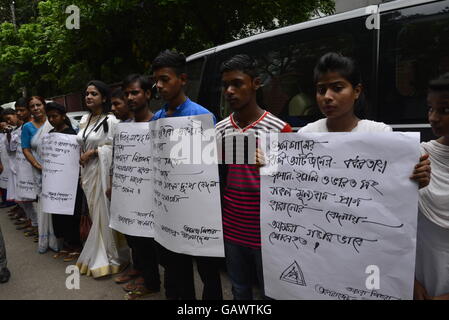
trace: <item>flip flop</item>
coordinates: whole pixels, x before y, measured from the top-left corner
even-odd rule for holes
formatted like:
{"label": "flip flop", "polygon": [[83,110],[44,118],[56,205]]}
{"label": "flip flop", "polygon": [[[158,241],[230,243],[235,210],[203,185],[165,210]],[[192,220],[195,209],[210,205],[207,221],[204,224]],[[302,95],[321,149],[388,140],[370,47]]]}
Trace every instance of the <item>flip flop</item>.
{"label": "flip flop", "polygon": [[156,293],[160,292],[160,290],[152,290],[148,289],[143,285],[138,285],[135,290],[131,292],[129,292],[125,295],[125,299],[128,300],[135,300],[149,296]]}
{"label": "flip flop", "polygon": [[[135,270],[131,270],[130,271],[122,275],[115,278],[114,281],[117,284],[124,284],[140,276],[141,274],[141,273]],[[134,271],[134,273],[132,272]]]}
{"label": "flip flop", "polygon": [[16,230],[19,230],[30,229],[24,232],[28,232],[32,231],[31,229],[32,227],[30,223],[25,223],[27,224],[23,224],[16,227]]}
{"label": "flip flop", "polygon": [[69,252],[65,250],[62,250],[60,251],[54,255],[53,254],[53,259],[58,259],[58,258],[67,256],[69,253]]}
{"label": "flip flop", "polygon": [[32,231],[30,232],[26,232],[24,233],[25,237],[30,237],[39,235],[38,234],[38,232],[36,231]]}
{"label": "flip flop", "polygon": [[65,262],[70,262],[78,259],[80,255],[80,253],[78,252],[72,252],[68,254],[63,260]]}
{"label": "flip flop", "polygon": [[136,290],[139,286],[143,286],[144,285],[144,281],[143,277],[140,277],[122,286],[123,290],[126,292],[131,292]]}

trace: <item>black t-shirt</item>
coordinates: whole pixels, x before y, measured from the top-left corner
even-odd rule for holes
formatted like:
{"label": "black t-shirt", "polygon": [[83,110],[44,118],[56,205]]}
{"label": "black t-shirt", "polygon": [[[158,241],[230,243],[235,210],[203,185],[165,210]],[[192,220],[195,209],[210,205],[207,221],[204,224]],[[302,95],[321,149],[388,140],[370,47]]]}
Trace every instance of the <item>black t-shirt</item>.
{"label": "black t-shirt", "polygon": [[68,127],[61,132],[56,132],[55,129],[51,129],[53,130],[49,131],[49,133],[57,133],[68,134],[75,135],[77,134],[75,130],[70,126],[71,127]]}

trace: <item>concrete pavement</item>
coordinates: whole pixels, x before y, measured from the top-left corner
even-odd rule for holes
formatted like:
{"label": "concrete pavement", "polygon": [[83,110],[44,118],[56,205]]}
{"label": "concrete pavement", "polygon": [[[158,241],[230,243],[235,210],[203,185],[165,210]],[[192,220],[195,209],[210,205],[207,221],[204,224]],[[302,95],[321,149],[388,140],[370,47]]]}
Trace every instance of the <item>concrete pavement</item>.
{"label": "concrete pavement", "polygon": [[[37,244],[33,242],[32,238],[26,238],[22,231],[17,231],[16,227],[6,214],[9,209],[0,209],[0,226],[5,240],[8,264],[11,274],[10,282],[0,285],[0,300],[119,300],[124,300],[125,293],[120,286],[115,284],[111,277],[98,280],[84,276],[80,276],[80,290],[69,290],[66,286],[66,279],[73,274],[66,274],[66,268],[74,263],[66,263],[59,259],[53,259],[54,253],[38,254],[37,249]],[[232,299],[231,286],[226,274],[222,274],[223,291],[224,299],[228,300]],[[201,297],[202,283],[195,269],[195,282],[197,299]],[[163,287],[160,293],[149,296],[144,300],[165,300]],[[163,278],[163,268],[161,268],[161,281]]]}

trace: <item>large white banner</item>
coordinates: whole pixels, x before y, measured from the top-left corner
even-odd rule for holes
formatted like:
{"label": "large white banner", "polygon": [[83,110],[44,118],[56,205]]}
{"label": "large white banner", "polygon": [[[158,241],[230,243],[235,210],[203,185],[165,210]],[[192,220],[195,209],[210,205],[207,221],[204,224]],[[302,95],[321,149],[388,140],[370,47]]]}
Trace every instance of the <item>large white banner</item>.
{"label": "large white banner", "polygon": [[364,299],[385,300],[412,299],[413,295],[416,237],[418,185],[409,179],[419,158],[419,134],[393,133],[318,133],[312,134],[280,134],[277,141],[270,141],[271,153],[268,157],[268,164],[261,172],[261,222],[263,263],[266,295],[276,299],[336,299],[341,300]]}
{"label": "large white banner", "polygon": [[114,137],[114,162],[111,203],[111,212],[110,227],[120,232],[128,235],[154,238],[154,214],[152,198],[154,181],[153,176],[152,145],[148,123],[121,123],[117,125]]}
{"label": "large white banner", "polygon": [[223,232],[221,214],[220,188],[218,172],[215,133],[211,114],[195,116],[161,119],[150,123],[154,153],[154,202],[157,213],[155,217],[155,240],[170,250],[180,253],[198,256],[224,257]]}
{"label": "large white banner", "polygon": [[80,147],[76,140],[76,135],[72,135],[57,133],[52,133],[44,136],[42,142],[42,192],[41,196],[42,206],[42,211],[53,214],[68,215],[73,215],[74,211],[79,175],[79,169]]}

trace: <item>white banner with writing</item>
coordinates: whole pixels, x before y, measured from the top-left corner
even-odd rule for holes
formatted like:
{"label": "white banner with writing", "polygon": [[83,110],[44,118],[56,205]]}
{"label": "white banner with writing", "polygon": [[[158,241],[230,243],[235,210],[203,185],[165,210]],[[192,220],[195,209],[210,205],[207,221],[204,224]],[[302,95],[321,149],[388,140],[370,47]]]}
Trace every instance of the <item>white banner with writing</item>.
{"label": "white banner with writing", "polygon": [[35,200],[37,195],[36,192],[34,178],[33,169],[31,165],[27,159],[26,159],[20,144],[18,144],[16,152],[16,171],[17,175],[16,182],[16,197],[22,201],[26,199]]}
{"label": "white banner with writing", "polygon": [[175,252],[197,256],[203,256],[224,257],[223,230],[222,226],[220,196],[220,188],[218,172],[215,133],[212,114],[195,116],[160,119],[150,123],[153,142],[155,183],[154,188],[154,202],[157,213],[155,217],[155,240],[168,249]]}
{"label": "white banner with writing", "polygon": [[114,162],[112,187],[110,227],[122,233],[133,236],[148,237],[154,238],[154,214],[152,198],[154,181],[153,176],[152,145],[150,137],[150,132],[147,121],[144,123],[119,123],[115,129],[114,142]]}
{"label": "white banner with writing", "polygon": [[51,133],[44,136],[42,142],[42,192],[41,196],[42,206],[42,211],[53,214],[70,215],[74,214],[75,203],[78,184],[80,165],[79,167],[80,147],[76,140],[76,135],[72,135],[57,133]]}
{"label": "white banner with writing", "polygon": [[385,300],[412,299],[413,295],[417,218],[418,185],[409,179],[420,156],[419,133],[304,133],[300,134],[279,134],[276,142],[271,135],[268,164],[261,172],[261,222],[263,263],[266,295],[276,299],[334,299],[343,300],[362,299]]}

